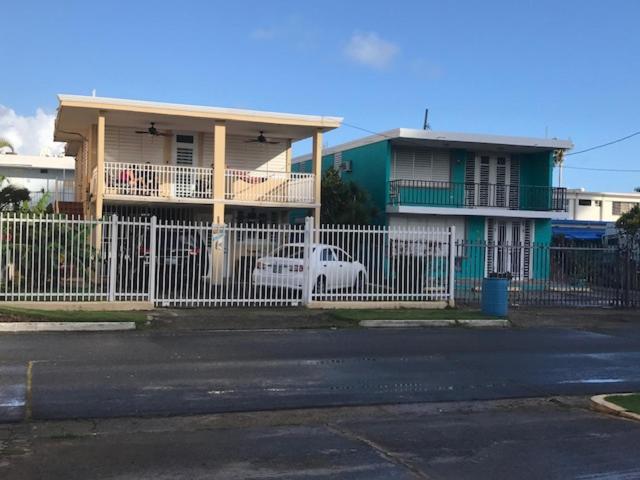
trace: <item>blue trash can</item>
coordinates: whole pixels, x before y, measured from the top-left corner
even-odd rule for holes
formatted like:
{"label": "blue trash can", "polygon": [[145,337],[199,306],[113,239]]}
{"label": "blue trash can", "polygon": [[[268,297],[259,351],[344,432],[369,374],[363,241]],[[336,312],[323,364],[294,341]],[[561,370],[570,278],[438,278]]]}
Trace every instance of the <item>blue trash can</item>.
{"label": "blue trash can", "polygon": [[507,316],[508,310],[508,292],[509,278],[492,277],[484,277],[482,284],[482,291],[481,308],[483,314],[495,316]]}

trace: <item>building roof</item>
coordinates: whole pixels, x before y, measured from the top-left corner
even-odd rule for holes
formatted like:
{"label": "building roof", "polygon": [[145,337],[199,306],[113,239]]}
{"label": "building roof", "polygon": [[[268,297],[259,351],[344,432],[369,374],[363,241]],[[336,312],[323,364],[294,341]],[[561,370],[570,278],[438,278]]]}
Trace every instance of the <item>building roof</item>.
{"label": "building roof", "polygon": [[[406,143],[414,146],[418,141],[421,145],[439,148],[463,148],[479,150],[492,150],[508,148],[523,152],[534,151],[554,150],[558,149],[567,150],[573,148],[573,143],[568,140],[550,139],[482,134],[425,130],[401,128],[390,130],[351,141],[324,150],[323,154],[329,154],[379,142],[385,140],[390,140],[399,144]],[[310,153],[293,159],[294,164],[311,158]]]}
{"label": "building roof", "polygon": [[69,156],[59,157],[38,156],[14,154],[0,154],[0,166],[3,167],[26,168],[37,169],[52,169],[71,170],[75,169],[75,159]]}
{"label": "building roof", "polygon": [[628,198],[640,201],[640,192],[599,192],[587,191],[583,188],[578,188],[574,189],[568,188],[567,191],[567,196],[572,196],[579,197],[577,196],[590,197],[609,197],[624,198]]}
{"label": "building roof", "polygon": [[111,120],[117,124],[144,127],[152,121],[160,123],[164,122],[166,128],[192,127],[197,130],[207,130],[211,128],[211,120],[223,120],[238,130],[242,130],[241,124],[250,126],[251,134],[258,133],[257,129],[263,129],[269,133],[281,133],[295,139],[300,136],[307,137],[314,128],[328,131],[340,126],[343,118],[331,116],[309,115],[192,105],[112,98],[62,94],[58,94],[59,104],[54,133],[54,138],[58,141],[78,141],[78,131],[95,122],[99,112],[106,111],[109,116],[107,123]]}

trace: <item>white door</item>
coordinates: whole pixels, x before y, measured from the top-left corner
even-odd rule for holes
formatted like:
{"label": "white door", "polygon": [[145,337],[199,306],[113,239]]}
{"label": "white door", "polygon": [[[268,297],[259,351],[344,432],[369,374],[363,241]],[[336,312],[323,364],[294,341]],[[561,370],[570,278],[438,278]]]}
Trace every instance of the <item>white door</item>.
{"label": "white door", "polygon": [[327,291],[339,288],[339,277],[337,261],[333,248],[327,247],[322,247],[319,257],[318,271],[316,275],[317,278],[324,277],[324,286]]}
{"label": "white door", "polygon": [[465,204],[469,206],[479,206],[517,209],[519,202],[519,178],[520,174],[519,161],[505,155],[479,155],[472,159],[468,159],[465,171]]}
{"label": "white door", "polygon": [[177,167],[174,182],[175,197],[189,198],[194,196],[196,188],[196,183],[195,172],[193,168],[197,152],[196,138],[194,134],[184,134],[180,133],[175,135],[174,162]]}
{"label": "white door", "polygon": [[354,265],[350,256],[346,252],[336,246],[335,251],[337,263],[337,269],[339,276],[339,282],[340,288],[345,288],[352,287],[356,281],[356,275]]}
{"label": "white door", "polygon": [[486,273],[510,273],[515,279],[530,278],[530,267],[532,235],[533,224],[531,220],[510,220],[488,218],[486,229],[487,251],[486,260]]}

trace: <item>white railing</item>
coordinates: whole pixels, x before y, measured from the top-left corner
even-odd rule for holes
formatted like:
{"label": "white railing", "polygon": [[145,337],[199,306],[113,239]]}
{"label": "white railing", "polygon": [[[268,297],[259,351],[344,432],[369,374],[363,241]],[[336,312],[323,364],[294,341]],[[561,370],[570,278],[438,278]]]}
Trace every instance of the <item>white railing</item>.
{"label": "white railing", "polygon": [[314,175],[305,173],[279,172],[274,172],[254,170],[226,169],[225,174],[225,199],[234,201],[247,202],[298,203],[314,203]]}
{"label": "white railing", "polygon": [[128,196],[173,199],[205,199],[210,200],[212,196],[212,185],[213,171],[209,168],[148,164],[105,162],[105,196]]}
{"label": "white railing", "polygon": [[249,306],[320,305],[324,302],[454,302],[454,229],[401,229],[388,227],[324,226],[318,229],[309,217],[304,225],[218,225],[200,222],[158,222],[155,217],[139,220],[121,219],[116,216],[103,220],[82,220],[64,216],[39,216],[19,217],[0,214],[0,301],[150,301],[159,306]]}
{"label": "white railing", "polygon": [[[148,164],[105,162],[105,196],[126,196],[167,199],[197,199],[212,200],[213,170],[209,168]],[[314,175],[305,173],[275,172],[252,170],[226,169],[224,174],[225,178],[225,200],[253,203],[260,202],[302,204],[314,203]]]}

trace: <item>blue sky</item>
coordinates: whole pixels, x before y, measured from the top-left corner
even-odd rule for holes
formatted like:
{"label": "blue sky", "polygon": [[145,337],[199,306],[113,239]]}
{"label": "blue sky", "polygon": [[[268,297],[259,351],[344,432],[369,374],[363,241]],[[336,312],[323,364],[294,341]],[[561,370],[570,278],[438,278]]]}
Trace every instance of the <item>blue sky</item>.
{"label": "blue sky", "polygon": [[[424,108],[429,106],[432,129],[532,136],[570,138],[578,150],[640,130],[640,28],[640,2],[632,1],[413,1],[335,1],[133,2],[39,2],[25,1],[4,4],[0,53],[4,62],[0,80],[0,114],[28,123],[40,108],[50,115],[56,110],[56,93],[90,94],[94,88],[103,96],[341,116],[348,122],[376,132],[398,127],[421,127]],[[567,159],[567,167],[640,168],[640,135],[617,145]],[[594,172],[565,169],[565,185],[607,191],[629,191],[640,184],[640,174]],[[329,146],[367,134],[346,125],[326,136]],[[11,123],[0,118],[0,132]],[[296,153],[305,153],[305,145],[299,145]]]}

